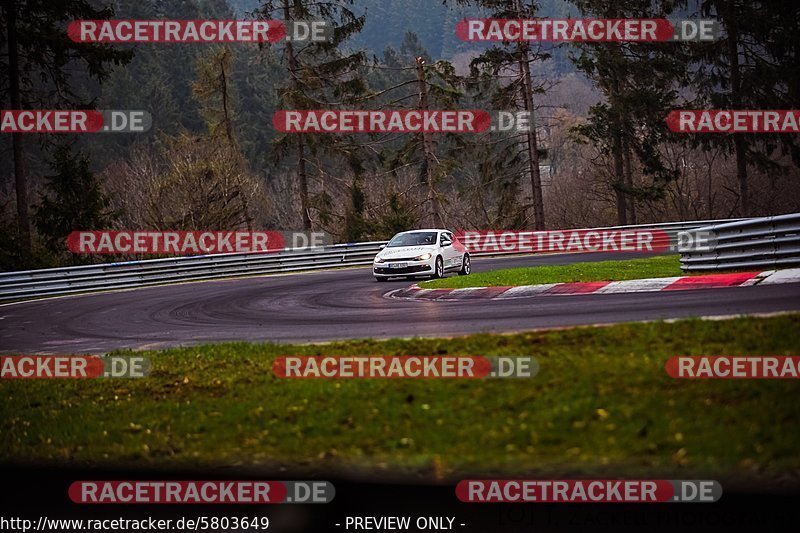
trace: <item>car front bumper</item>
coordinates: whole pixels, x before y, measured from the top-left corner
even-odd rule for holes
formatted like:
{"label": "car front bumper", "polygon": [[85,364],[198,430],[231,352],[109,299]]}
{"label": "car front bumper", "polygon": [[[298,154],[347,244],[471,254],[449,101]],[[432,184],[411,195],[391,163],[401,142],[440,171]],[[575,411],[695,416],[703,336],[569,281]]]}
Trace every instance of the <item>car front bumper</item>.
{"label": "car front bumper", "polygon": [[402,268],[388,268],[392,261],[388,261],[384,263],[373,263],[373,274],[379,276],[391,277],[392,276],[404,276],[411,275],[432,274],[434,271],[434,263],[432,259],[431,261],[413,262],[403,261],[406,263],[406,267]]}

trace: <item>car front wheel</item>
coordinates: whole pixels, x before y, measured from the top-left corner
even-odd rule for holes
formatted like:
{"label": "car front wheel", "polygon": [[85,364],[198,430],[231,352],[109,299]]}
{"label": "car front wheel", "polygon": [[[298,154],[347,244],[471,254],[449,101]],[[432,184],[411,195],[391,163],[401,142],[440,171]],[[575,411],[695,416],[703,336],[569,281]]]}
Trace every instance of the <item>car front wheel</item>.
{"label": "car front wheel", "polygon": [[434,273],[432,277],[435,279],[442,278],[444,275],[443,260],[441,256],[437,256],[435,263],[435,269]]}
{"label": "car front wheel", "polygon": [[464,275],[469,275],[471,272],[471,263],[469,255],[465,253],[462,260],[462,265],[461,269],[458,274],[463,276]]}

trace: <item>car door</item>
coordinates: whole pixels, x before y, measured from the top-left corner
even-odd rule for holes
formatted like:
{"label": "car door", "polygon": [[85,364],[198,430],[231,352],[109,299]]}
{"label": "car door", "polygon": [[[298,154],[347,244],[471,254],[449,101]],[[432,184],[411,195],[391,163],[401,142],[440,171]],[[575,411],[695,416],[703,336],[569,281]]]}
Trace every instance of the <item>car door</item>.
{"label": "car door", "polygon": [[460,255],[453,245],[453,235],[448,232],[442,232],[440,235],[440,245],[444,262],[445,269],[451,269],[458,265],[460,261]]}
{"label": "car door", "polygon": [[451,232],[447,232],[447,234],[452,244],[451,243],[450,249],[453,256],[453,263],[454,268],[461,269],[465,249],[463,246],[455,237]]}

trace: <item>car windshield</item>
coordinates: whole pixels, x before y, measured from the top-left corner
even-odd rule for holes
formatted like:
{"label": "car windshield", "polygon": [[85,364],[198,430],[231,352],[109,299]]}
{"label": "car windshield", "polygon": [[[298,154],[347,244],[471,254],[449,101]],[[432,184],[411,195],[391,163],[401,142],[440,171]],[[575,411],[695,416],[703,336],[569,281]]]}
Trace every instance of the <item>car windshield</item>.
{"label": "car windshield", "polygon": [[402,233],[395,236],[391,240],[387,245],[387,247],[420,246],[418,245],[432,245],[436,244],[437,232],[413,232],[411,233]]}

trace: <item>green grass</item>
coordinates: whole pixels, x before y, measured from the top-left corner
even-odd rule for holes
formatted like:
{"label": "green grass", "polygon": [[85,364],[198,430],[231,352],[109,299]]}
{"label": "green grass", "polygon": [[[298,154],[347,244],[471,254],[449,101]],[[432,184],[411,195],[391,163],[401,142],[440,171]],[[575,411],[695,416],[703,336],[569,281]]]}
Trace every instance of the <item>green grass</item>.
{"label": "green grass", "polygon": [[[800,469],[800,382],[788,380],[684,381],[669,378],[662,367],[669,356],[683,354],[800,355],[800,314],[763,318],[633,324],[508,335],[477,335],[455,339],[367,340],[318,345],[225,344],[145,352],[153,360],[154,372],[145,379],[76,381],[10,380],[0,382],[0,439],[3,461],[89,465],[212,466],[282,466],[326,472],[355,469],[413,474],[433,479],[485,474],[522,473],[695,476],[777,479]],[[529,380],[284,380],[275,378],[270,368],[275,355],[394,354],[534,355],[540,362],[539,375]]]}
{"label": "green grass", "polygon": [[670,255],[639,259],[593,262],[584,262],[566,265],[543,266],[507,269],[472,274],[468,276],[453,276],[437,280],[425,281],[419,285],[425,288],[455,288],[528,285],[582,281],[610,281],[677,276],[681,275],[679,255]]}

